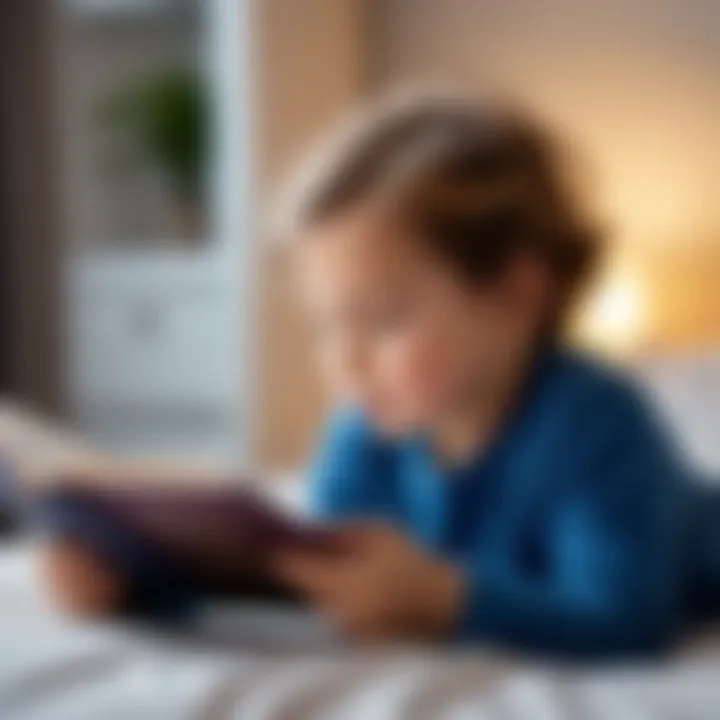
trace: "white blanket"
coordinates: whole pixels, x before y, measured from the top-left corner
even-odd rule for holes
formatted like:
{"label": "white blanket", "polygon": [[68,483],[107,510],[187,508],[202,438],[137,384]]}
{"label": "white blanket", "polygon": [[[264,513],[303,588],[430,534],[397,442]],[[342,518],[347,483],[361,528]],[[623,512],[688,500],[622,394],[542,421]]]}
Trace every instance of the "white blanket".
{"label": "white blanket", "polygon": [[462,656],[410,648],[360,653],[341,646],[318,619],[285,610],[258,608],[212,613],[194,637],[172,638],[117,625],[77,625],[58,617],[47,607],[37,586],[31,547],[17,546],[0,550],[0,719],[5,720],[318,720],[450,719],[605,720],[710,720],[720,717],[720,644],[687,652],[671,665],[643,670],[584,671],[515,664],[509,660],[483,653]]}

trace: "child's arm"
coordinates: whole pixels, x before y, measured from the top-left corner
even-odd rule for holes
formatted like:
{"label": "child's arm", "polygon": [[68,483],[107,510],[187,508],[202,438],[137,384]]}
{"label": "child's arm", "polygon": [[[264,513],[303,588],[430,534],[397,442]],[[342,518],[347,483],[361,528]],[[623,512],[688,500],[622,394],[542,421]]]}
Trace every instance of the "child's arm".
{"label": "child's arm", "polygon": [[382,481],[386,474],[386,459],[382,446],[371,432],[363,418],[351,409],[339,412],[330,422],[319,445],[319,452],[310,471],[310,510],[313,516],[319,519],[334,522],[372,515],[383,502],[382,493],[388,489]]}
{"label": "child's arm", "polygon": [[[287,557],[285,565],[287,576],[354,634],[404,635],[413,630],[417,636],[454,638],[460,642],[495,642],[543,652],[593,656],[656,652],[673,640],[680,616],[682,585],[680,554],[685,484],[674,460],[667,454],[663,434],[655,432],[651,420],[630,401],[613,409],[589,432],[587,452],[572,454],[583,460],[565,469],[567,482],[543,525],[548,567],[539,575],[529,575],[512,562],[494,567],[479,556],[454,567],[427,554],[413,541],[394,530],[369,527],[349,539],[347,559],[335,562],[304,556]],[[330,504],[330,517],[371,514],[372,492],[364,491],[358,469],[349,467],[347,476],[321,479],[333,492],[323,496]],[[332,458],[347,458],[336,445],[330,454]],[[360,474],[369,471],[361,463]],[[366,488],[373,487],[366,475]]]}
{"label": "child's arm", "polygon": [[592,655],[658,652],[674,639],[680,616],[681,581],[678,571],[678,544],[674,529],[662,517],[675,511],[669,506],[676,501],[671,494],[651,483],[646,484],[648,495],[644,498],[631,498],[618,486],[626,480],[632,485],[639,479],[628,466],[604,477],[613,486],[598,495],[579,496],[558,510],[552,536],[552,566],[549,577],[538,578],[527,575],[510,566],[496,567],[484,565],[481,558],[466,570],[467,592],[456,634],[459,640],[491,640],[543,651]]}
{"label": "child's arm", "polygon": [[42,571],[44,584],[50,592],[54,603],[63,611],[69,614],[85,617],[107,616],[119,613],[128,604],[129,584],[128,579],[103,558],[96,554],[83,543],[58,540],[52,540],[42,548]]}
{"label": "child's arm", "polygon": [[527,575],[514,566],[493,567],[484,563],[482,557],[457,566],[427,553],[401,531],[369,524],[355,527],[346,534],[346,556],[332,559],[298,553],[287,555],[281,568],[288,580],[309,596],[349,634],[363,638],[400,638],[453,639],[462,643],[497,643],[545,653],[592,657],[657,652],[673,640],[680,614],[677,534],[668,519],[675,514],[677,498],[669,486],[668,469],[639,455],[614,469],[607,468],[601,479],[606,489],[573,499],[558,510],[553,530],[551,567],[542,578]]}
{"label": "child's arm", "polygon": [[481,557],[467,569],[468,592],[457,636],[468,640],[491,639],[545,651],[594,655],[657,651],[673,641],[681,616],[683,585],[682,548],[686,521],[687,479],[664,434],[656,427],[652,414],[631,393],[610,398],[601,406],[583,408],[591,417],[584,438],[580,426],[571,455],[574,461],[565,469],[568,482],[544,520],[548,567],[541,578],[528,576],[510,563],[501,567],[485,566]]}

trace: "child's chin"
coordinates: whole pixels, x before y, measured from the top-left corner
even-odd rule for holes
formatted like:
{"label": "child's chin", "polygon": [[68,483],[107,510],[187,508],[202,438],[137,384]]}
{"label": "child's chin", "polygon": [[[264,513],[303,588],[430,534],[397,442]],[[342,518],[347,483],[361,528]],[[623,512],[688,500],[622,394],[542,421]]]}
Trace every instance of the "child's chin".
{"label": "child's chin", "polygon": [[382,434],[389,437],[401,437],[413,434],[420,430],[424,426],[423,422],[415,418],[408,417],[386,413],[369,413],[373,426]]}

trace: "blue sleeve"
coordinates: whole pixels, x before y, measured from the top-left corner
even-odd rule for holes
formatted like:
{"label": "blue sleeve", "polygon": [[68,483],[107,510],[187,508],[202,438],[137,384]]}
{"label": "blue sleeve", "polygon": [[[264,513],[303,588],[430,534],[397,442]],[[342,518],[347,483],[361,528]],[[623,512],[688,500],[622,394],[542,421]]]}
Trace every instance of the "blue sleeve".
{"label": "blue sleeve", "polygon": [[461,640],[491,640],[546,652],[590,656],[640,654],[661,651],[673,638],[681,613],[680,550],[684,488],[681,471],[668,452],[663,434],[656,431],[651,415],[629,398],[622,401],[584,410],[594,416],[592,434],[568,446],[568,473],[574,476],[545,519],[549,569],[540,578],[526,575],[511,566],[483,566],[481,558],[469,571],[465,611],[457,631]]}
{"label": "blue sleeve", "polygon": [[312,515],[321,520],[333,521],[358,517],[371,513],[376,505],[376,488],[383,472],[382,452],[379,441],[374,436],[363,417],[353,410],[343,410],[334,416],[325,431],[310,473],[310,508]]}

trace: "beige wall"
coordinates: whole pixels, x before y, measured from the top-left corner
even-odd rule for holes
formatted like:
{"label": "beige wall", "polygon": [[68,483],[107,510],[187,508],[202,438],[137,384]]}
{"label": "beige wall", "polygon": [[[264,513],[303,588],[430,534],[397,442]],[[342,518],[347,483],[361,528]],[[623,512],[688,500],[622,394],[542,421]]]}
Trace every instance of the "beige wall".
{"label": "beige wall", "polygon": [[[303,150],[319,133],[357,102],[362,90],[364,73],[362,0],[262,0],[257,3],[257,70],[259,157],[263,191],[260,197],[267,197],[276,181]],[[259,405],[261,409],[259,455],[264,464],[274,466],[293,466],[303,459],[317,429],[322,403],[315,376],[309,361],[303,327],[295,310],[282,265],[266,249],[263,262],[262,293]]]}
{"label": "beige wall", "polygon": [[720,182],[720,87],[720,4],[669,0],[542,0],[379,0],[374,22],[375,77],[379,85],[420,77],[442,77],[467,83],[471,87],[493,87],[521,98],[570,135],[590,155],[596,170],[601,207],[619,224],[619,233],[630,242],[687,242],[689,235],[717,240],[720,235],[720,206],[715,199]]}
{"label": "beige wall", "polygon": [[608,221],[618,255],[629,256],[629,268],[638,276],[629,279],[642,286],[645,323],[642,339],[656,345],[720,342],[720,203],[716,202],[720,181],[720,4],[671,0],[543,0],[377,0],[373,26],[375,85],[382,86],[417,78],[449,79],[472,88],[491,88],[521,99],[569,136],[590,158],[596,207]]}
{"label": "beige wall", "polygon": [[643,252],[638,259],[638,272],[645,285],[648,298],[647,338],[648,348],[691,349],[699,345],[710,345],[720,347],[720,239],[714,244],[690,249],[660,250],[656,252]]}

